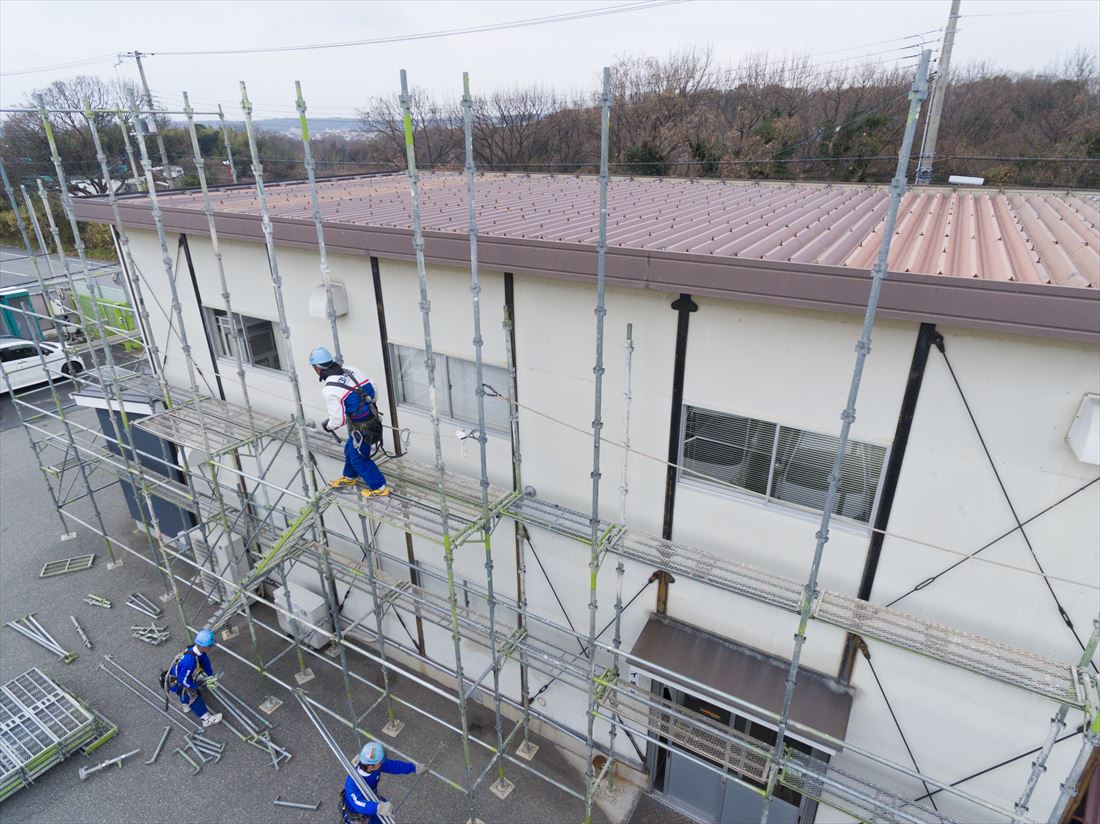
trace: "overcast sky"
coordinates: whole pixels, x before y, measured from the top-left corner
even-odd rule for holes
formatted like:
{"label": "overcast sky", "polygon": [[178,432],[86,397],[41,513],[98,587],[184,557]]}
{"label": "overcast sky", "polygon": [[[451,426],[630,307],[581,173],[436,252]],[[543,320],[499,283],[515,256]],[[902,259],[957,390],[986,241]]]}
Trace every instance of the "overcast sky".
{"label": "overcast sky", "polygon": [[[807,53],[834,69],[837,60],[876,61],[899,58],[904,36],[922,33],[937,45],[948,14],[950,0],[883,0],[860,2],[786,0],[726,2],[696,0],[581,20],[415,41],[291,52],[213,56],[173,56],[157,52],[234,49],[311,44],[433,32],[610,7],[614,0],[587,2],[274,2],[169,2],[81,2],[0,0],[0,72],[4,73],[99,57],[103,60],[88,66],[0,76],[0,103],[16,104],[31,90],[80,73],[137,78],[132,59],[117,64],[108,54],[136,50],[153,54],[144,60],[150,84],[161,105],[179,108],[181,90],[188,90],[197,109],[221,100],[230,118],[239,111],[238,80],[246,80],[259,117],[293,115],[293,81],[301,80],[311,113],[320,116],[350,115],[370,97],[397,90],[399,68],[407,68],[412,85],[458,94],[463,70],[470,71],[475,93],[501,86],[541,83],[563,90],[595,88],[600,68],[622,55],[665,55],[678,48],[710,46],[719,60],[733,62],[754,51]],[[987,61],[1009,70],[1041,69],[1077,46],[1100,51],[1100,3],[1095,0],[963,0],[953,63]]]}

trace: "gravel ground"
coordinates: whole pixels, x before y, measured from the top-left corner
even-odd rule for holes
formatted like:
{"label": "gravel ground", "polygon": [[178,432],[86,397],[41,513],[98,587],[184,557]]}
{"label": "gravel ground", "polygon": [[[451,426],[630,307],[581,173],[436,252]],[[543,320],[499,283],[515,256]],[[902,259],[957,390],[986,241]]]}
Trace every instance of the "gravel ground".
{"label": "gravel ground", "polygon": [[[32,612],[63,646],[81,657],[68,666],[8,628],[0,629],[0,682],[36,666],[119,725],[120,734],[88,759],[78,755],[47,772],[34,786],[19,791],[0,807],[0,819],[6,822],[301,821],[338,822],[338,795],[344,779],[342,770],[289,692],[216,650],[212,659],[228,685],[255,708],[269,694],[285,702],[272,715],[274,740],[292,752],[292,760],[275,772],[266,754],[239,741],[222,728],[210,736],[227,743],[223,759],[192,778],[190,767],[171,751],[183,740],[180,731],[174,729],[156,765],[144,766],[168,721],[98,669],[107,654],[151,686],[185,640],[174,602],[164,605],[172,640],[156,648],[131,637],[129,627],[146,619],[124,605],[134,590],[154,600],[165,591],[156,568],[122,551],[123,566],[110,570],[103,539],[78,526],[76,538],[62,542],[60,524],[29,445],[14,416],[11,400],[0,394],[0,622]],[[485,822],[582,821],[584,805],[546,782],[510,765],[507,776],[518,785],[504,802],[481,790],[477,795],[477,815]],[[416,760],[424,762],[442,742],[445,749],[433,766],[461,784],[463,767],[460,737],[404,707],[397,714],[407,724],[394,743]],[[402,822],[466,822],[470,813],[464,794],[431,776],[423,776],[396,817]],[[135,533],[118,486],[96,496],[110,534],[147,552],[144,536]],[[306,662],[318,676],[305,687],[313,697],[345,715],[347,706],[339,670],[316,658]],[[397,678],[395,691],[403,698],[458,725],[456,706],[418,686]],[[535,739],[540,746],[535,765],[574,788],[584,786],[579,774],[550,742]],[[98,555],[93,569],[44,580],[36,577],[45,561],[94,552]],[[77,769],[140,747],[142,751],[121,769],[111,768],[80,782]],[[492,712],[472,704],[472,733],[486,741],[492,738]],[[414,778],[390,775],[382,781],[382,790],[393,802],[402,799]],[[292,654],[281,657],[271,669],[275,676],[289,683],[298,667]],[[322,804],[316,813],[273,807],[274,797]],[[260,630],[261,651],[266,661],[286,644],[281,639]],[[360,746],[347,729],[333,722],[329,729],[349,754]],[[358,684],[353,693],[359,714],[375,699],[377,692]],[[111,610],[93,608],[80,600],[91,591],[113,601]],[[76,615],[95,647],[85,650],[68,619]],[[253,654],[244,629],[228,646],[248,658]],[[379,706],[362,723],[374,730],[385,724],[385,711]],[[353,668],[367,679],[381,683],[378,668],[360,663]],[[475,746],[475,771],[487,763],[484,749]],[[90,520],[90,505],[82,500],[72,511]],[[85,425],[95,425],[88,409],[76,413]],[[608,819],[597,809],[596,821]]]}

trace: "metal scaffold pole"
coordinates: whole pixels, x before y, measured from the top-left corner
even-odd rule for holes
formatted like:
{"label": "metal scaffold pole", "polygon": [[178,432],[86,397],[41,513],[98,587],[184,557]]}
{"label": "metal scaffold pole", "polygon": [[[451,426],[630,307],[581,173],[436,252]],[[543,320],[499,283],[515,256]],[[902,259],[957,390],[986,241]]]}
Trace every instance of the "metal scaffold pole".
{"label": "metal scaffold pole", "polygon": [[[280,329],[286,354],[286,372],[294,403],[294,419],[298,437],[298,457],[306,506],[313,510],[313,530],[317,530],[319,494],[313,481],[313,475],[307,462],[309,448],[306,433],[306,421],[292,345],[281,276],[279,271],[273,227],[268,206],[262,163],[252,117],[252,105],[248,98],[246,84],[242,81],[240,87],[242,98],[241,103],[251,156],[253,173],[261,215],[261,221]],[[292,621],[295,648],[300,670],[296,677],[300,684],[312,678],[312,674],[304,665],[297,622]],[[284,563],[279,563],[278,570],[288,610],[293,615],[290,590],[287,584]],[[338,615],[333,615],[333,621],[338,624]],[[328,552],[325,544],[323,551]]]}
{"label": "metal scaffold pole", "polygon": [[[506,362],[509,384],[509,421],[512,463],[513,489],[517,494],[524,494],[518,400],[518,378],[515,351],[515,328],[509,305],[504,305],[502,325],[506,352]],[[516,602],[517,634],[525,635],[527,631],[527,616],[525,526],[518,518],[515,523],[516,591]],[[519,655],[521,720],[523,740],[517,749],[517,754],[526,760],[532,761],[539,747],[529,740],[530,710],[532,699],[530,694],[529,667],[526,645],[521,645]]]}
{"label": "metal scaffold pole", "polygon": [[461,643],[454,570],[454,545],[450,530],[445,470],[442,448],[437,392],[436,366],[431,334],[431,322],[420,208],[419,183],[415,154],[414,135],[410,96],[406,71],[402,69],[400,73],[401,99],[408,176],[413,224],[413,239],[420,296],[419,307],[421,312],[423,327],[430,416],[432,427],[444,558],[447,578],[449,608],[455,661],[455,675],[462,736],[466,788],[471,823],[477,820],[466,689],[462,662]]}
{"label": "metal scaffold pole", "polygon": [[816,537],[815,549],[807,581],[803,588],[799,625],[794,638],[795,644],[785,686],[785,692],[772,755],[761,814],[761,824],[767,823],[772,795],[777,781],[790,719],[791,706],[808,624],[819,594],[817,581],[825,546],[829,539],[829,527],[841,480],[845,453],[851,428],[856,416],[856,405],[865,362],[871,348],[871,337],[883,281],[886,277],[889,253],[901,200],[906,190],[907,170],[922,102],[927,94],[927,75],[931,51],[925,50],[921,55],[915,79],[910,90],[908,115],[895,173],[890,186],[889,202],[878,256],[871,271],[872,281],[861,336],[855,347],[856,357],[846,405],[841,415],[842,423],[824,502],[821,521]]}
{"label": "metal scaffold pole", "polygon": [[[607,224],[607,205],[609,178],[609,129],[611,98],[610,87],[610,67],[604,67],[603,72],[602,102],[600,120],[600,158],[597,257],[597,298],[595,310],[594,418],[592,422],[593,446],[589,573],[590,577],[589,611],[589,626],[587,646],[588,670],[585,815],[586,824],[591,821],[593,804],[598,781],[595,771],[596,667],[597,584],[600,561],[600,533],[599,500],[601,472],[602,399],[604,368],[603,361],[606,279]],[[613,759],[609,757],[603,768],[603,772],[609,771]]]}
{"label": "metal scaffold pole", "polygon": [[[1059,735],[1065,727],[1065,722],[1070,706],[1066,703],[1062,703],[1052,720],[1050,728],[1039,753],[1034,760],[1024,789],[1014,806],[1015,812],[1023,817],[1028,811],[1031,796],[1040,778],[1047,770],[1046,763]],[[1088,671],[1093,657],[1100,642],[1100,618],[1093,618],[1093,630],[1089,641],[1086,645],[1077,667],[1079,679],[1091,677]],[[1093,710],[1100,711],[1100,707]]]}
{"label": "metal scaffold pole", "polygon": [[[36,347],[39,366],[47,376],[50,395],[65,433],[67,443],[66,454],[71,450],[76,459],[79,474],[82,480],[92,507],[96,521],[105,536],[105,529],[85,464],[79,457],[73,433],[65,414],[65,407],[47,365],[41,347]],[[31,243],[2,159],[0,159],[0,175],[5,193],[12,208],[16,225],[31,262],[37,285],[44,296],[48,294],[38,263],[38,256]],[[13,400],[12,406],[30,443],[35,444],[33,432],[23,414],[20,404],[15,401],[15,387],[1,361],[0,372]],[[60,521],[63,535],[75,538],[75,532],[69,533],[62,506],[45,467],[39,459],[39,466]],[[48,252],[43,244],[36,214],[24,188],[24,202],[35,228],[36,235],[48,262]],[[55,333],[59,343],[64,344],[65,338],[61,324],[51,311]],[[112,558],[110,543],[106,542],[106,549]]]}
{"label": "metal scaffold pole", "polygon": [[1065,781],[1061,783],[1059,795],[1048,818],[1049,824],[1061,824],[1067,816],[1070,804],[1078,795],[1079,783],[1093,758],[1093,754],[1100,748],[1100,712],[1093,716],[1091,724],[1084,732],[1082,745],[1077,757]]}
{"label": "metal scaffold pole", "polygon": [[226,159],[225,164],[229,170],[231,183],[235,186],[238,182],[238,178],[234,160],[233,158],[230,137],[221,103],[218,107],[219,128],[221,132],[226,153]]}
{"label": "metal scaffold pole", "polygon": [[473,120],[473,100],[470,93],[469,75],[464,71],[462,104],[464,128],[466,189],[470,254],[471,292],[473,312],[473,337],[476,383],[475,391],[478,413],[478,440],[480,464],[481,512],[482,525],[481,534],[484,545],[489,623],[495,730],[497,752],[494,758],[497,766],[497,781],[490,787],[493,793],[503,800],[515,786],[506,778],[504,763],[505,744],[502,725],[500,675],[502,664],[500,659],[496,615],[496,601],[493,576],[494,568],[491,546],[487,449],[483,355],[483,340],[481,330],[481,289],[478,264],[477,243],[477,212],[475,196],[476,173],[473,156],[472,124]]}
{"label": "metal scaffold pole", "polygon": [[[131,53],[135,60],[139,74],[143,91],[143,97],[150,116],[150,130],[154,132],[157,146],[162,165],[164,178],[169,189],[175,188],[163,137],[159,128],[155,121],[156,115],[152,96],[142,61],[142,52],[135,51]],[[132,99],[130,107],[134,107]],[[138,172],[134,169],[135,177]],[[140,117],[140,111],[138,111],[138,117]]]}
{"label": "metal scaffold pole", "polygon": [[336,315],[333,298],[333,287],[325,240],[316,176],[316,165],[313,157],[306,113],[306,103],[302,94],[300,81],[295,81],[296,99],[296,106],[299,116],[305,168],[307,172],[313,217],[317,238],[320,267],[326,298],[326,316],[329,322],[333,343],[335,359],[338,363],[343,363],[342,353],[337,326]]}
{"label": "metal scaffold pole", "polygon": [[[623,432],[619,511],[618,519],[621,524],[626,524],[626,505],[629,489],[630,423],[632,359],[634,350],[632,323],[628,323],[626,328],[623,403]],[[616,588],[614,620],[612,679],[618,681],[620,673],[620,659],[618,652],[621,646],[621,628],[623,605],[623,581],[625,570],[623,558],[620,554],[617,558],[616,571]],[[612,721],[609,734],[609,752],[614,756],[618,724]],[[613,769],[608,776],[608,786],[613,788],[614,778]]]}

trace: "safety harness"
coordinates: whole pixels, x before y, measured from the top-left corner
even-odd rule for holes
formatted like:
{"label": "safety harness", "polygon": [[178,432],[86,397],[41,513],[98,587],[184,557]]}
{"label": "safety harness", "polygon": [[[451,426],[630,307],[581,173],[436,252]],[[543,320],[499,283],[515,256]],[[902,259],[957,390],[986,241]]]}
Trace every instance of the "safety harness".
{"label": "safety harness", "polygon": [[[382,445],[383,435],[382,413],[378,410],[377,405],[368,395],[349,370],[343,369],[340,374],[351,382],[352,390],[358,398],[358,406],[353,410],[348,408],[345,395],[344,409],[349,433],[357,449],[365,442],[372,451]],[[326,381],[326,385],[338,388],[346,388],[348,385],[336,379]],[[362,414],[365,408],[367,414]]]}
{"label": "safety harness", "polygon": [[188,654],[193,655],[195,659],[196,669],[201,665],[198,656],[191,647],[187,647],[175,657],[167,670],[163,670],[160,675],[160,683],[165,695],[165,711],[169,707],[170,694],[176,690],[186,690],[189,698],[193,701],[197,693],[196,689],[180,686],[178,674],[178,666]]}

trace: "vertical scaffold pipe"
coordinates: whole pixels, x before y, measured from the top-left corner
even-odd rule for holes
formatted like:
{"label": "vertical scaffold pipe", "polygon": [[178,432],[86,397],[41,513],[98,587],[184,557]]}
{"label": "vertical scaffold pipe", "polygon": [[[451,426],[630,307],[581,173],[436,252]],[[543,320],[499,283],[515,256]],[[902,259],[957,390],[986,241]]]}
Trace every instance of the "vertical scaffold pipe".
{"label": "vertical scaffold pipe", "polygon": [[603,72],[602,102],[600,121],[600,160],[597,259],[597,290],[595,336],[594,395],[592,485],[590,527],[590,560],[589,628],[587,644],[588,669],[587,690],[587,723],[585,817],[586,824],[590,823],[596,786],[596,777],[594,764],[595,744],[597,583],[600,558],[599,499],[601,473],[602,395],[604,370],[603,359],[606,277],[608,172],[610,97],[610,68],[604,67]]}
{"label": "vertical scaffold pipe", "polygon": [[921,55],[915,79],[909,93],[909,109],[895,173],[890,185],[889,203],[878,256],[872,270],[872,281],[861,336],[855,347],[856,357],[846,405],[841,415],[842,424],[825,499],[812,562],[807,581],[803,589],[799,626],[794,638],[795,644],[785,686],[785,692],[761,813],[761,824],[767,823],[773,791],[778,778],[793,697],[806,631],[818,593],[817,581],[824,549],[829,537],[829,527],[842,475],[843,462],[851,427],[855,419],[856,406],[864,365],[871,348],[871,336],[882,284],[886,277],[889,252],[901,200],[907,188],[907,170],[922,102],[927,95],[927,76],[931,51],[926,49]]}
{"label": "vertical scaffold pipe", "polygon": [[[152,96],[141,58],[142,52],[134,51],[133,55],[138,69],[143,91],[143,97],[149,112],[151,126],[150,130],[154,132],[158,149],[162,164],[163,172],[166,184],[169,189],[175,189],[174,183],[162,133],[156,123],[156,115]],[[137,115],[140,117],[140,110]]]}
{"label": "vertical scaffold pipe", "polygon": [[[65,414],[64,404],[52,378],[40,348],[36,347],[40,367],[48,378],[50,394],[64,431],[67,445],[77,459],[77,467],[102,535],[107,536],[100,511],[96,502],[84,462],[80,459],[71,427]],[[40,459],[41,455],[35,448],[33,433],[23,415],[20,405],[15,399],[15,387],[1,363],[0,371],[13,401],[12,406],[32,448],[39,457],[39,466],[61,524],[63,533],[69,531],[61,504],[50,480],[49,474]],[[31,245],[21,213],[2,160],[0,158],[0,175],[5,193],[12,208],[16,225],[31,261],[37,284],[43,295],[48,295],[38,262],[38,256]],[[42,239],[36,215],[24,189],[24,201],[35,228],[39,243],[48,260],[48,252]],[[59,344],[65,347],[65,337],[60,321],[51,313],[54,329]],[[107,541],[108,550],[111,544]]]}
{"label": "vertical scaffold pipe", "polygon": [[495,756],[498,774],[495,787],[498,795],[506,795],[512,787],[505,777],[504,758],[504,742],[501,709],[500,675],[502,664],[498,657],[499,643],[496,621],[496,601],[494,584],[489,515],[487,464],[487,442],[483,358],[483,340],[481,332],[481,289],[478,264],[477,243],[477,224],[475,190],[476,173],[474,164],[472,131],[473,107],[468,73],[464,72],[462,104],[464,119],[465,163],[464,169],[466,180],[472,304],[476,384],[475,393],[478,412],[478,437],[480,468],[482,539],[484,544],[490,636],[490,650],[492,670],[495,730],[497,749]]}
{"label": "vertical scaffold pipe", "polygon": [[[1064,702],[1051,720],[1050,728],[1039,753],[1034,760],[1024,789],[1020,797],[1015,803],[1014,810],[1019,816],[1027,815],[1031,796],[1041,776],[1047,769],[1046,763],[1059,735],[1064,728],[1070,706]],[[1089,641],[1086,645],[1078,665],[1078,676],[1090,677],[1087,671],[1100,641],[1100,619],[1094,619],[1092,633]]]}
{"label": "vertical scaffold pipe", "polygon": [[230,138],[221,103],[218,108],[219,123],[226,153],[226,164],[230,173],[231,182],[234,186],[239,182],[233,157]]}
{"label": "vertical scaffold pipe", "polygon": [[1066,779],[1060,786],[1060,792],[1048,820],[1049,824],[1060,824],[1066,816],[1070,804],[1078,795],[1079,783],[1094,754],[1100,746],[1100,712],[1092,718],[1092,722],[1085,731],[1082,746],[1074,763]]}
{"label": "vertical scaffold pipe", "polygon": [[433,434],[444,558],[447,576],[450,619],[455,659],[456,687],[462,735],[466,790],[471,821],[477,821],[466,690],[461,654],[461,634],[458,621],[454,566],[454,548],[449,526],[449,510],[445,485],[445,466],[443,457],[437,395],[436,367],[431,335],[431,323],[419,198],[419,178],[416,164],[411,104],[406,71],[400,71],[401,99],[408,176],[413,224],[413,242],[416,260],[425,348],[425,364],[428,380],[429,411]]}
{"label": "vertical scaffold pipe", "polygon": [[[632,396],[631,391],[632,359],[634,348],[632,329],[632,323],[628,323],[626,328],[623,403],[623,433],[619,512],[618,519],[619,523],[625,525],[626,517],[626,504],[629,487],[628,475],[630,448],[630,412]],[[621,646],[621,624],[623,605],[623,581],[625,570],[623,555],[618,555],[616,567],[616,586],[613,645],[613,680],[617,681],[620,673],[620,660],[618,652]],[[609,736],[609,751],[614,756],[617,731],[618,725],[612,719]],[[608,776],[609,788],[613,787],[614,779],[613,769]]]}
{"label": "vertical scaffold pipe", "polygon": [[[309,450],[306,432],[306,420],[293,350],[274,238],[274,232],[267,200],[262,164],[252,116],[252,105],[248,97],[246,85],[243,81],[239,84],[242,97],[241,104],[251,157],[253,174],[261,216],[261,226],[264,236],[278,319],[287,359],[286,371],[294,402],[294,416],[298,437],[298,452],[304,497],[314,510],[313,528],[316,529],[317,504],[318,494],[307,460]],[[305,670],[304,659],[301,651],[299,633],[294,631],[294,644],[301,672]],[[288,612],[293,613],[289,588],[283,584]],[[327,553],[327,545],[322,543],[322,551]],[[279,564],[281,575],[284,564]],[[297,626],[296,622],[291,622],[293,627]]]}
{"label": "vertical scaffold pipe", "polygon": [[300,81],[295,81],[296,99],[296,107],[298,111],[303,148],[304,162],[308,177],[313,217],[317,238],[321,273],[326,296],[326,315],[329,321],[336,362],[343,363],[342,352],[338,333],[332,286],[331,271],[327,254],[316,175],[316,165],[313,157],[306,113],[306,103],[302,94]]}

